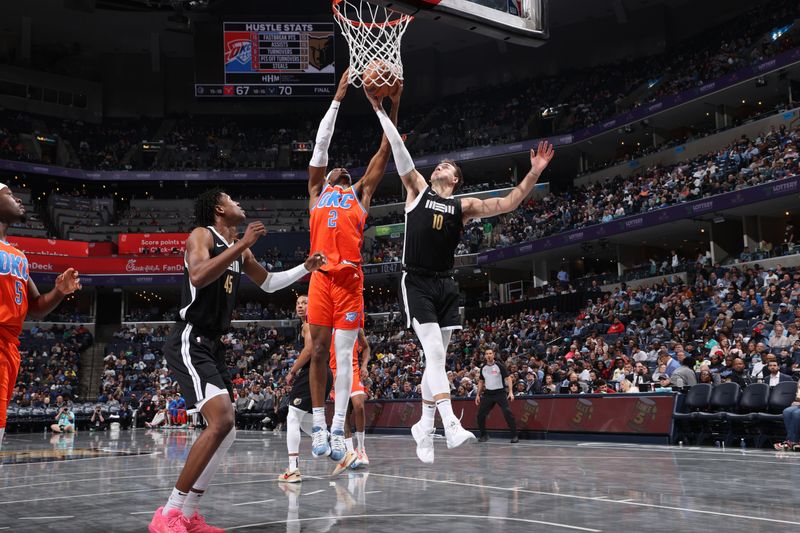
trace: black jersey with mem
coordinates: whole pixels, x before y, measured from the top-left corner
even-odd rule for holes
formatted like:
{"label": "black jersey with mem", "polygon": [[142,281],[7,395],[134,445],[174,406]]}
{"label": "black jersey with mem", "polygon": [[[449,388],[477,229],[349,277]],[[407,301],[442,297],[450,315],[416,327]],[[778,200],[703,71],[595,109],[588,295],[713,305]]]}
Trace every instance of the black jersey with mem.
{"label": "black jersey with mem", "polygon": [[[229,329],[232,315],[235,305],[243,267],[243,259],[240,255],[228,267],[221,276],[203,288],[195,288],[190,281],[188,263],[185,259],[185,266],[182,286],[181,305],[179,315],[181,321],[192,324],[194,328],[207,334],[215,334],[224,332]],[[213,239],[212,247],[209,251],[211,259],[221,254],[232,244],[227,242],[213,227],[208,227]]]}
{"label": "black jersey with mem", "polygon": [[405,214],[405,232],[403,254],[403,265],[438,272],[453,270],[455,251],[461,237],[463,226],[461,201],[453,197],[445,198],[437,194],[429,186],[417,197]]}

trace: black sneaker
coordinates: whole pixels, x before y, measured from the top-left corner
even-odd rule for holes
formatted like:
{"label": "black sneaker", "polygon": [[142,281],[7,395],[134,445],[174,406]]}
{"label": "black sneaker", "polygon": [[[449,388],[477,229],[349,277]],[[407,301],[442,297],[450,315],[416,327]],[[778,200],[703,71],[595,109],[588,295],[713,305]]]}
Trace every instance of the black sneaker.
{"label": "black sneaker", "polygon": [[518,436],[514,436],[510,441],[512,443],[518,443],[519,441],[519,440]]}
{"label": "black sneaker", "polygon": [[477,440],[480,442],[488,442],[489,440],[489,436],[487,435],[483,435]]}

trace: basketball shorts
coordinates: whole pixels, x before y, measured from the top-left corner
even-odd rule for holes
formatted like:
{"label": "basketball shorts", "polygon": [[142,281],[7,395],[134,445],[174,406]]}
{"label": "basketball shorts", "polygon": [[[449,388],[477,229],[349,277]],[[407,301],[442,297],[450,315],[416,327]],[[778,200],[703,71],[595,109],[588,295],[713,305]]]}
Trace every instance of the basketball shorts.
{"label": "basketball shorts", "polygon": [[339,329],[350,330],[362,327],[364,318],[363,313],[364,306],[363,297],[363,273],[360,267],[343,265],[335,271],[316,271],[312,274],[309,287],[307,316],[309,324]]}
{"label": "basketball shorts", "polygon": [[18,340],[10,340],[0,337],[0,428],[5,428],[7,419],[7,409],[11,400],[17,377],[20,366],[20,357],[18,349]]}
{"label": "basketball shorts", "polygon": [[457,282],[451,277],[440,278],[409,272],[403,272],[400,284],[400,295],[406,328],[411,328],[413,319],[416,319],[420,324],[431,323],[437,323],[442,330],[453,330],[462,328],[459,312],[459,288]]}
{"label": "basketball shorts", "polygon": [[178,383],[186,403],[186,410],[189,415],[200,411],[204,403],[213,397],[225,394],[233,401],[233,386],[225,361],[225,349],[218,335],[207,335],[195,330],[192,324],[177,321],[164,344],[163,349],[170,373]]}
{"label": "basketball shorts", "polygon": [[[299,371],[292,386],[289,405],[295,408],[308,413],[312,413],[312,404],[309,377],[309,366],[305,366]],[[330,369],[327,369],[327,374],[325,395],[329,396],[333,383],[333,374]]]}
{"label": "basketball shorts", "polygon": [[[358,345],[355,345],[353,352],[352,364],[353,370],[353,377],[350,397],[356,396],[360,394],[366,394],[366,389],[360,379],[360,368],[358,354]],[[334,342],[332,341],[330,351],[330,360],[329,365],[335,379],[337,364],[336,359]],[[332,391],[330,395],[331,399],[335,399],[335,391]]]}

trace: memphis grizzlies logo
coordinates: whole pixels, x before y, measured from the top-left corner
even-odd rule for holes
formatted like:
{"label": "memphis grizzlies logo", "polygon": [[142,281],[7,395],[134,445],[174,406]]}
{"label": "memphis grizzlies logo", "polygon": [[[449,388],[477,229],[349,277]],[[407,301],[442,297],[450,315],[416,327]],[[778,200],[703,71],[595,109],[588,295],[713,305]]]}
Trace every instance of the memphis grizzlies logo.
{"label": "memphis grizzlies logo", "polygon": [[358,312],[347,312],[345,315],[345,321],[348,322],[355,322],[358,317],[360,313]]}

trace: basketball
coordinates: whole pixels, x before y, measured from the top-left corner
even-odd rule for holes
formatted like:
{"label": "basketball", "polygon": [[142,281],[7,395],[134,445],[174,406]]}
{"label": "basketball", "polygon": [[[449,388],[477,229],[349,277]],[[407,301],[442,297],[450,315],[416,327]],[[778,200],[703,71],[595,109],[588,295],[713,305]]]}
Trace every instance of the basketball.
{"label": "basketball", "polygon": [[391,70],[386,62],[381,60],[370,61],[362,75],[362,79],[365,90],[382,98],[389,96],[393,87],[397,82],[397,78]]}

